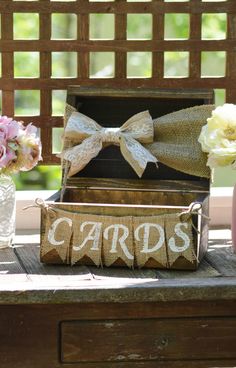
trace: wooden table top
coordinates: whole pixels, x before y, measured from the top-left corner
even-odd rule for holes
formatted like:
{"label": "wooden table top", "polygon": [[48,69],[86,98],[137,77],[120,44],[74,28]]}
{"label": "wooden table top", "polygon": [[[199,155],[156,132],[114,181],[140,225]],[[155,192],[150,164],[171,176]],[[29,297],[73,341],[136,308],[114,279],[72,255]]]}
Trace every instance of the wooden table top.
{"label": "wooden table top", "polygon": [[87,303],[94,302],[98,303],[111,302],[144,302],[202,300],[236,300],[236,254],[233,253],[231,243],[231,233],[229,229],[210,230],[208,252],[197,271],[173,271],[150,269],[134,270],[122,268],[109,268],[99,269],[95,267],[82,266],[48,265],[39,262],[39,234],[32,232],[22,233],[17,235],[14,248],[0,250],[0,304],[63,303]]}

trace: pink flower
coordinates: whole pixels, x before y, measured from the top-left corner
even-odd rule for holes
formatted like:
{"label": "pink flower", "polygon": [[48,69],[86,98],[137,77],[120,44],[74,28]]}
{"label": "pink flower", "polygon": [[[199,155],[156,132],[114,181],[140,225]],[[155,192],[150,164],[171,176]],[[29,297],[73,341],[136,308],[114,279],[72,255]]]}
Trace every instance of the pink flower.
{"label": "pink flower", "polygon": [[0,138],[6,140],[10,139],[11,140],[17,138],[19,134],[20,128],[20,126],[18,122],[9,118],[0,116]]}
{"label": "pink flower", "polygon": [[37,132],[37,128],[31,123],[26,126],[25,131],[27,135],[32,135],[36,136]]}
{"label": "pink flower", "polygon": [[8,116],[0,116],[0,124],[2,124],[6,125],[14,119],[11,118],[6,117]]}
{"label": "pink flower", "polygon": [[12,120],[12,121],[8,123],[8,130],[7,139],[16,139],[19,135],[21,127],[21,123],[17,122],[14,120]]}
{"label": "pink flower", "polygon": [[6,146],[4,143],[0,143],[0,168],[2,169],[7,167],[12,160],[16,159],[16,155],[14,151],[7,147]]}
{"label": "pink flower", "polygon": [[5,116],[0,116],[0,172],[3,170],[11,173],[21,171],[27,171],[31,169],[37,165],[38,161],[42,159],[41,154],[41,143],[39,138],[37,138],[37,129],[34,125],[30,123],[25,127],[22,122],[18,122],[12,119]]}

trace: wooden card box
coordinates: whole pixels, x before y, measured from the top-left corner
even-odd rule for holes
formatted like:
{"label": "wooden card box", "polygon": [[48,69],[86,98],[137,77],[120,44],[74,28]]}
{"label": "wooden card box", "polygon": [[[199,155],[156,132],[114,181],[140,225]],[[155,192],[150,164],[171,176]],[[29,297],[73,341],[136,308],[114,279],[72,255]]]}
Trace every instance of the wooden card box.
{"label": "wooden card box", "polygon": [[[122,156],[118,146],[108,146],[80,172],[66,181],[66,188],[63,198],[63,202],[59,203],[60,193],[58,193],[46,203],[53,208],[63,210],[64,216],[68,213],[73,214],[81,214],[83,218],[95,216],[99,219],[114,216],[119,223],[124,219],[137,219],[142,217],[145,223],[145,217],[150,222],[155,216],[159,216],[187,211],[191,203],[196,202],[201,203],[201,211],[191,217],[193,224],[191,230],[194,259],[189,260],[180,252],[174,262],[169,263],[169,255],[166,249],[166,262],[160,261],[151,254],[141,266],[143,267],[183,269],[196,269],[207,248],[208,238],[208,223],[207,219],[209,203],[209,180],[195,176],[185,174],[158,163],[159,168],[150,162],[140,180],[136,174]],[[214,98],[212,90],[164,90],[126,89],[118,90],[112,89],[84,88],[77,86],[72,86],[68,88],[67,103],[82,113],[95,120],[104,127],[119,127],[132,115],[148,109],[153,119],[171,112],[198,105],[211,104]],[[85,264],[94,265],[94,260],[86,254],[76,262],[72,262],[73,250],[73,237],[69,235],[67,230],[72,226],[68,223],[64,224],[65,239],[57,238],[54,246],[45,249],[45,244],[48,240],[48,232],[51,228],[45,218],[45,211],[42,211],[41,232],[41,261],[47,263]],[[114,266],[128,266],[121,257],[119,257],[109,265]],[[104,265],[104,249],[100,253],[101,261],[100,265]],[[131,267],[138,267],[135,249],[134,261]],[[81,223],[75,226],[80,228]],[[135,241],[133,237],[133,248]]]}

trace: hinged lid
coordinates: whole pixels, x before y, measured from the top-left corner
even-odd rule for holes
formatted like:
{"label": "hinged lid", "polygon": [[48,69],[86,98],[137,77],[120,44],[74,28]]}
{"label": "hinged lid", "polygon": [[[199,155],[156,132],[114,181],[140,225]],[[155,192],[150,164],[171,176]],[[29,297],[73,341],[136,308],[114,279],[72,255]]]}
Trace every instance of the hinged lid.
{"label": "hinged lid", "polygon": [[[75,108],[80,112],[90,117],[104,127],[119,127],[128,119],[135,114],[148,109],[153,119],[178,110],[198,105],[208,104],[212,104],[214,99],[214,92],[211,90],[177,90],[143,89],[139,88],[135,89],[123,89],[99,88],[75,86],[68,87],[67,103]],[[209,179],[202,178],[186,174],[159,163],[157,169],[155,164],[149,163],[141,179],[140,180],[136,174],[120,153],[119,147],[115,146],[110,146],[103,149],[98,156],[88,163],[84,169],[71,178],[67,178],[66,186],[80,185],[85,186],[83,178],[87,178],[86,183],[90,183],[91,187],[94,181],[99,187],[99,180],[93,180],[100,177],[104,187],[104,179],[121,179],[121,182],[127,179],[135,186],[135,182],[142,186],[149,183],[157,184],[156,180],[163,182],[172,180],[195,183],[197,187],[209,190]]]}

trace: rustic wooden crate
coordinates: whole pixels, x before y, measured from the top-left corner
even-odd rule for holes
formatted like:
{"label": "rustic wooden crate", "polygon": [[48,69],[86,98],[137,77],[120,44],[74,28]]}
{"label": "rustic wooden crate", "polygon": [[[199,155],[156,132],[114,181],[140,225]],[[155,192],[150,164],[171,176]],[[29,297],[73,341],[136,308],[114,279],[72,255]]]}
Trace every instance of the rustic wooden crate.
{"label": "rustic wooden crate", "polygon": [[[80,172],[74,176],[66,179],[66,188],[61,204],[59,192],[46,203],[54,208],[81,214],[104,216],[115,216],[119,218],[125,216],[142,217],[155,216],[186,211],[192,202],[201,203],[203,216],[193,215],[194,228],[192,226],[193,246],[196,258],[190,262],[184,256],[179,256],[173,264],[168,264],[168,258],[165,266],[152,258],[148,259],[144,267],[184,269],[196,269],[200,261],[206,252],[208,240],[208,221],[204,216],[208,216],[209,198],[209,179],[202,178],[185,174],[158,163],[158,170],[151,162],[147,167],[141,180],[121,155],[119,147],[108,146]],[[122,125],[131,115],[148,109],[153,119],[168,113],[193,106],[212,103],[214,98],[212,90],[166,90],[124,89],[120,90],[110,89],[84,88],[77,86],[71,86],[68,90],[67,103],[86,115],[100,123],[105,127],[116,127]],[[72,246],[67,243],[63,261],[59,255],[57,246],[46,253],[43,250],[47,224],[44,211],[42,211],[41,242],[41,261],[47,263],[71,263]],[[77,264],[95,264],[86,254]],[[111,265],[116,266],[125,266],[124,260],[119,258]],[[200,230],[200,234],[195,230],[196,226]]]}

